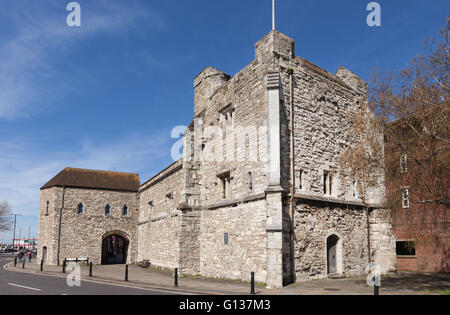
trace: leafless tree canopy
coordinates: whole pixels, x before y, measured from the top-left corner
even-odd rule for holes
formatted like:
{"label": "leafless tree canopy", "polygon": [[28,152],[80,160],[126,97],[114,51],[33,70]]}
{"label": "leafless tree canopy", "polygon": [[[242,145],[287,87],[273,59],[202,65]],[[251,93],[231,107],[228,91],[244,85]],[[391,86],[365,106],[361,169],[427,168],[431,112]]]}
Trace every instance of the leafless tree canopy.
{"label": "leafless tree canopy", "polygon": [[[449,206],[448,186],[449,182],[449,147],[450,143],[449,124],[450,105],[449,100],[450,85],[449,76],[450,53],[449,48],[449,35],[450,19],[447,19],[447,25],[441,32],[441,40],[427,40],[427,53],[412,60],[409,67],[398,73],[374,73],[373,78],[373,85],[370,94],[370,106],[384,127],[386,148],[386,177],[392,185],[392,190],[400,192],[406,183],[411,193],[411,203],[434,203]],[[409,169],[407,173],[415,177],[401,176],[400,162],[402,157],[406,157],[406,164]],[[392,206],[397,207],[401,198],[393,195]]]}
{"label": "leafless tree canopy", "polygon": [[[372,82],[369,92],[368,100],[361,100],[361,112],[356,114],[351,129],[355,138],[361,141],[361,147],[349,149],[341,158],[341,168],[351,169],[352,175],[361,178],[361,189],[364,197],[365,188],[377,184],[378,176],[386,176],[388,206],[393,212],[398,221],[411,235],[413,239],[421,232],[420,238],[430,237],[435,238],[438,245],[447,241],[440,236],[446,233],[448,226],[450,156],[449,149],[450,142],[449,121],[450,107],[449,96],[450,92],[449,71],[450,58],[449,43],[450,19],[448,19],[439,39],[426,40],[426,52],[412,60],[406,69],[399,71],[384,72],[376,71],[372,74]],[[407,188],[410,209],[402,201]],[[379,139],[379,134],[384,134],[384,141]],[[411,213],[410,208],[421,209]],[[382,175],[376,170],[383,169]]]}
{"label": "leafless tree canopy", "polygon": [[7,231],[11,228],[11,218],[9,215],[11,212],[11,208],[9,204],[5,201],[0,203],[0,232]]}

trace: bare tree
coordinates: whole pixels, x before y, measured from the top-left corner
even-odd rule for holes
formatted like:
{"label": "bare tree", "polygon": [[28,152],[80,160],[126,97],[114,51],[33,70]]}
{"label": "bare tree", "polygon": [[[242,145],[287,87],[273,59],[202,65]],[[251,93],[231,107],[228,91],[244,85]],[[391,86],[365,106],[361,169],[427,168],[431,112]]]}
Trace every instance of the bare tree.
{"label": "bare tree", "polygon": [[[361,100],[361,112],[355,116],[351,129],[355,137],[359,136],[361,147],[347,150],[341,160],[342,167],[352,170],[353,176],[359,174],[363,199],[367,187],[377,185],[377,177],[386,176],[388,205],[393,211],[394,217],[401,218],[413,238],[418,233],[426,234],[438,241],[440,233],[448,228],[449,189],[450,157],[450,139],[449,124],[450,104],[449,97],[450,91],[449,72],[450,58],[449,41],[450,19],[447,19],[445,28],[441,32],[440,39],[426,40],[426,53],[413,59],[407,68],[397,72],[383,72],[377,71],[372,74],[372,84],[369,90],[368,102]],[[420,206],[424,211],[416,211],[417,215],[411,216],[411,211],[407,211],[408,206],[415,209]],[[384,149],[378,136],[384,133]],[[380,174],[377,170],[383,169],[385,174]]]}
{"label": "bare tree", "polygon": [[0,203],[0,232],[6,231],[10,230],[11,226],[11,217],[9,216],[11,213],[11,208],[8,202],[7,201],[3,201],[5,202]]}

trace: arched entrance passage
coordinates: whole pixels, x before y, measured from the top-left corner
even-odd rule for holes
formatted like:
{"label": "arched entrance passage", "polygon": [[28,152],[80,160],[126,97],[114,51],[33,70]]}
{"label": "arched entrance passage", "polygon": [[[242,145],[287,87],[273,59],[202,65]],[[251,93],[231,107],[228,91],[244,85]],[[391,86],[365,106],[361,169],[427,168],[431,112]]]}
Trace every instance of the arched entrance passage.
{"label": "arched entrance passage", "polygon": [[102,244],[102,265],[122,264],[126,264],[128,251],[129,243],[128,239],[124,236],[117,233],[109,234],[103,237]]}
{"label": "arched entrance passage", "polygon": [[336,235],[331,235],[327,240],[327,266],[328,274],[336,274],[339,272],[338,267],[338,251],[339,237]]}

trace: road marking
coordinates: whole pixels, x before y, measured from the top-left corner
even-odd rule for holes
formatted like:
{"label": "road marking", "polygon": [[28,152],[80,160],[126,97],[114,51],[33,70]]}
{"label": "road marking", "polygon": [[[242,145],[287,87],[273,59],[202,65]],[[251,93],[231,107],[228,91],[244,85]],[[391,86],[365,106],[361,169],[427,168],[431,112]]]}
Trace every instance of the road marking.
{"label": "road marking", "polygon": [[13,286],[17,287],[31,290],[37,291],[41,291],[43,290],[39,289],[28,287],[15,284],[11,283],[9,283],[7,284]]}

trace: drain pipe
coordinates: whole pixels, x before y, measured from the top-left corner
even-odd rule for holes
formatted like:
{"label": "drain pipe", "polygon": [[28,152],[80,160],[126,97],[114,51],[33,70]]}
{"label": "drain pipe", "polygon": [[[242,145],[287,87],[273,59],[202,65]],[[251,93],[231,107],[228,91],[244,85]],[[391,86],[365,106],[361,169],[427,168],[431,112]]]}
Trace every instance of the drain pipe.
{"label": "drain pipe", "polygon": [[294,167],[295,169],[294,156],[294,115],[293,92],[293,77],[294,71],[291,67],[287,71],[289,75],[290,79],[290,123],[289,127],[290,131],[290,173],[291,185],[290,189],[291,193],[290,202],[290,213],[292,225],[293,226],[294,215],[293,206],[295,191],[295,172]]}
{"label": "drain pipe", "polygon": [[58,239],[57,258],[57,264],[59,267],[60,263],[60,251],[61,235],[62,221],[62,217],[65,200],[65,188],[63,185],[62,204],[59,214],[59,222],[58,235]]}
{"label": "drain pipe", "polygon": [[365,169],[364,152],[364,148],[363,125],[363,107],[364,101],[361,101],[360,114],[360,139],[361,161],[361,176],[362,180],[361,184],[362,196],[362,201],[366,208],[367,229],[368,253],[368,258],[369,264],[372,263],[371,245],[370,230],[370,216],[369,207],[367,203],[366,204],[365,182]]}

